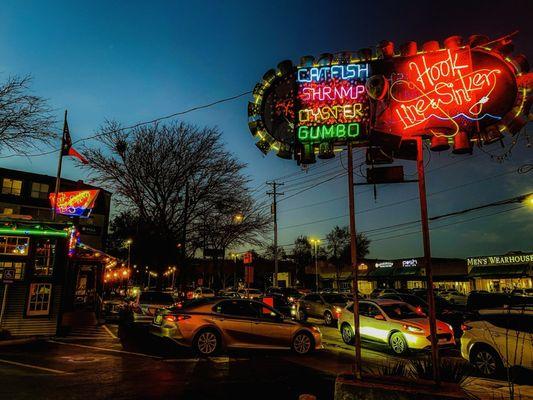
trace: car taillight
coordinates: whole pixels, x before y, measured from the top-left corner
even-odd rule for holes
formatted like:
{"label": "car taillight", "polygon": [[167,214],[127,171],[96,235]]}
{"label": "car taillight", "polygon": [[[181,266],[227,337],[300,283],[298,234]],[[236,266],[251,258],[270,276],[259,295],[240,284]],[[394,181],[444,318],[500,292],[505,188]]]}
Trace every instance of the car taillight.
{"label": "car taillight", "polygon": [[472,329],[472,327],[466,324],[461,324],[461,330],[463,331],[467,331]]}
{"label": "car taillight", "polygon": [[189,315],[167,315],[163,318],[167,321],[170,322],[177,322],[185,320],[191,318]]}

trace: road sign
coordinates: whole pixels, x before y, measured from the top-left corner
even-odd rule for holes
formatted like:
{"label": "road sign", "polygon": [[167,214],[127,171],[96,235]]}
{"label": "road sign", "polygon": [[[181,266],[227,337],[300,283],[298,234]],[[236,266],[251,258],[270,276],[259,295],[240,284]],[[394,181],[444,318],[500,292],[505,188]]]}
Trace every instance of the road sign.
{"label": "road sign", "polygon": [[13,283],[15,279],[15,272],[16,272],[15,268],[5,268],[3,271],[3,277],[2,279],[3,283]]}

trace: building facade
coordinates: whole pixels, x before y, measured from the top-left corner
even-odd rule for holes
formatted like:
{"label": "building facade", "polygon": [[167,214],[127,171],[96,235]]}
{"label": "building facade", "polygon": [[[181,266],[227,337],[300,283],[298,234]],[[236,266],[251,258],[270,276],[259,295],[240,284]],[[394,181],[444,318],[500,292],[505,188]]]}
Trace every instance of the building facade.
{"label": "building facade", "polygon": [[[16,215],[30,216],[33,220],[44,221],[51,221],[52,214],[49,196],[54,192],[56,178],[51,176],[9,169],[0,168],[0,180],[2,187],[0,194],[0,214],[4,217]],[[100,189],[93,211],[88,218],[81,218],[75,222],[80,233],[80,238],[83,243],[96,249],[103,250],[107,234],[111,200],[111,193],[102,189],[87,184],[82,181],[74,181],[61,178],[60,191],[71,191],[89,189]],[[69,217],[58,215],[57,222],[65,222],[72,221]]]}

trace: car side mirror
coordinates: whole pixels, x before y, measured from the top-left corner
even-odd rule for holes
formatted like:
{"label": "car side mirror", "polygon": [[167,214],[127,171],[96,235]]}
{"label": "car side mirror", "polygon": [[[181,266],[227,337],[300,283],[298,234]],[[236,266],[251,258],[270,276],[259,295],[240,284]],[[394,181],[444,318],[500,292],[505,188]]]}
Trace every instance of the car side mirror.
{"label": "car side mirror", "polygon": [[382,314],[378,314],[374,316],[374,319],[379,320],[385,320],[385,318]]}

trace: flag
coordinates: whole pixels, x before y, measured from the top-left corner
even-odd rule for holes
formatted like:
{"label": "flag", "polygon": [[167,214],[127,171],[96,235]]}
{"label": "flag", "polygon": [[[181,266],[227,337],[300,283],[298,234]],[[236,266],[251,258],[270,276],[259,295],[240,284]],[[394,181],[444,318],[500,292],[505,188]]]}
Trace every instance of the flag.
{"label": "flag", "polygon": [[83,164],[88,164],[88,160],[84,157],[72,147],[72,141],[69,130],[67,120],[65,115],[63,134],[63,146],[61,156],[70,156],[78,158]]}

